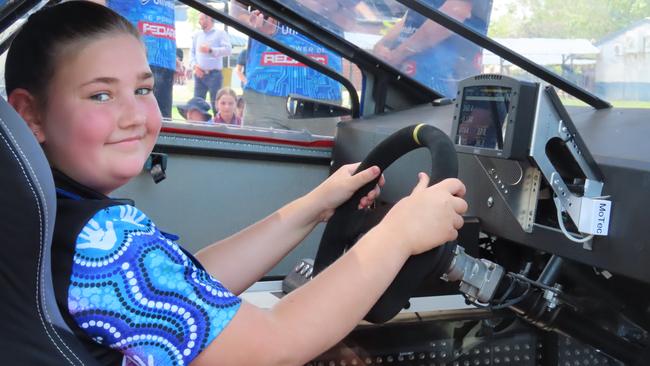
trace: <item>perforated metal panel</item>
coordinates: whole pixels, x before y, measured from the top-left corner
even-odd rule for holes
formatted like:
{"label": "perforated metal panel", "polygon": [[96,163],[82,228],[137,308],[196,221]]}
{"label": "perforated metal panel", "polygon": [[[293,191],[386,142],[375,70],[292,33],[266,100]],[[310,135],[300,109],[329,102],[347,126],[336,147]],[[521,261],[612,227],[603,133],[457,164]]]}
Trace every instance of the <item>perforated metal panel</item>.
{"label": "perforated metal panel", "polygon": [[492,319],[490,314],[481,319],[471,318],[475,311],[468,311],[466,319],[429,319],[370,326],[364,326],[356,330],[338,345],[307,364],[309,366],[363,366],[367,365],[416,366],[618,366],[623,364],[609,358],[593,348],[568,337],[548,333],[518,320],[504,330],[492,333],[487,325]]}
{"label": "perforated metal panel", "polygon": [[602,354],[592,347],[583,344],[573,339],[566,337],[561,337],[558,343],[558,366],[590,366],[594,365],[603,366],[623,366],[623,363],[613,360]]}

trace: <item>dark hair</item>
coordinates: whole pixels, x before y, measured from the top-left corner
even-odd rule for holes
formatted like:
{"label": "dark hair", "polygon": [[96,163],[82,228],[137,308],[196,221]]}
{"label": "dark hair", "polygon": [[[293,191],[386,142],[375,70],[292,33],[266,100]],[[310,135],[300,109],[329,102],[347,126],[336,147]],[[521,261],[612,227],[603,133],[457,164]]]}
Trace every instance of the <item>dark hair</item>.
{"label": "dark hair", "polygon": [[138,30],[127,20],[108,8],[104,6],[87,1],[69,1],[61,4],[45,8],[33,14],[21,28],[11,45],[6,59],[5,70],[6,91],[7,95],[17,88],[24,88],[45,102],[47,86],[53,76],[62,53],[70,46],[76,46],[85,41],[89,41],[113,33],[125,33],[140,39]]}

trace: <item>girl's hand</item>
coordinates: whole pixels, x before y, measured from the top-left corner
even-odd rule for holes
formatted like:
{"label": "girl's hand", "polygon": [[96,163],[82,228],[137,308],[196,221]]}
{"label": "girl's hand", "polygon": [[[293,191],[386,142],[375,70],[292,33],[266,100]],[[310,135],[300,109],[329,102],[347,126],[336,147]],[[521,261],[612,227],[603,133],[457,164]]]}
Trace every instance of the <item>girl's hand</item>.
{"label": "girl's hand", "polygon": [[418,182],[411,194],[398,202],[387,214],[375,229],[382,230],[387,235],[394,236],[393,241],[402,245],[406,245],[411,255],[419,254],[457,238],[459,229],[463,226],[464,221],[461,215],[467,211],[468,206],[463,198],[465,194],[465,186],[459,179],[446,179],[428,188],[429,178],[425,173],[420,173]]}
{"label": "girl's hand", "polygon": [[[360,163],[355,163],[342,166],[309,194],[314,203],[322,207],[321,213],[319,217],[321,221],[326,221],[333,215],[336,208],[346,201],[360,188],[380,175],[380,169],[376,166],[371,167],[354,175],[353,174]],[[385,180],[382,174],[376,187],[360,200],[357,207],[360,209],[366,208],[372,205],[380,193],[380,188],[385,184]]]}

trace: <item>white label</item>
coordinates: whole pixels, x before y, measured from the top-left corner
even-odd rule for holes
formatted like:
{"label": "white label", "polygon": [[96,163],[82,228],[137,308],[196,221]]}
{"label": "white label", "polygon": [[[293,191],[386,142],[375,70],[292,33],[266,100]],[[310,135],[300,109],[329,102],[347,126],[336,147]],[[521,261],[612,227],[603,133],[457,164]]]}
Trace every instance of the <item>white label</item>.
{"label": "white label", "polygon": [[606,200],[583,198],[583,202],[581,212],[581,223],[586,224],[581,226],[580,231],[585,233],[602,236],[607,236],[608,234],[611,210],[611,202]]}

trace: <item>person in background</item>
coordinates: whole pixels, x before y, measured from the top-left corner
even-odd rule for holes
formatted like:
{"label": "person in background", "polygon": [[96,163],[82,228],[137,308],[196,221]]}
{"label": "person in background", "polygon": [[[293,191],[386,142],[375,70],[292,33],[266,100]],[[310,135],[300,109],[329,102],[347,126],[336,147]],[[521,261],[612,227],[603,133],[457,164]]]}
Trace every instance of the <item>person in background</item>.
{"label": "person in background", "polygon": [[186,69],[183,63],[184,54],[181,48],[177,48],[176,51],[176,71],[174,81],[175,84],[184,85],[186,81]]}
{"label": "person in background", "polygon": [[[333,103],[340,103],[342,98],[341,86],[338,82],[259,41],[250,39],[247,51],[247,58],[245,67],[246,79],[243,95],[247,104],[245,118],[247,126],[268,127],[287,130],[307,130],[313,134],[332,136],[340,119],[336,118],[311,118],[306,125],[305,120],[289,118],[286,106],[286,97],[291,94]],[[297,51],[319,61],[338,72],[343,69],[341,56],[284,24],[280,23],[256,10],[250,11],[237,1],[232,1],[230,11],[237,19]],[[340,10],[337,6],[332,5],[339,0],[323,0],[322,3],[329,6],[318,6],[324,17]],[[329,28],[341,30],[339,26],[333,25]]]}
{"label": "person in background", "polygon": [[237,116],[242,120],[242,124],[244,123],[243,116],[244,116],[246,103],[244,98],[245,97],[241,96],[237,99]]}
{"label": "person in background", "polygon": [[121,0],[106,0],[104,4],[126,18],[139,30],[147,50],[147,58],[155,79],[154,92],[161,113],[164,118],[171,118],[173,95],[173,87],[175,76],[179,71],[176,55],[175,18],[174,1],[143,1]]}
{"label": "person in background", "polygon": [[246,73],[246,65],[248,54],[248,49],[244,49],[239,55],[237,59],[237,63],[235,71],[237,76],[241,83],[242,88],[246,87],[247,82]]}
{"label": "person in background", "polygon": [[[374,47],[374,54],[388,63],[448,98],[455,98],[458,80],[471,74],[477,74],[481,72],[481,64],[482,50],[439,24],[410,9],[388,32]],[[487,30],[487,26],[492,2],[485,0],[425,0],[426,4],[467,25],[476,31],[485,34]]]}
{"label": "person in background", "polygon": [[242,122],[241,118],[237,114],[237,94],[230,88],[225,87],[219,90],[216,95],[215,104],[217,107],[217,112],[212,122],[241,126]]}
{"label": "person in background", "polygon": [[[199,23],[201,30],[194,34],[190,54],[190,66],[194,74],[194,97],[199,97],[207,100],[211,100],[213,110],[216,114],[217,110],[213,101],[215,100],[217,91],[221,88],[223,80],[222,70],[223,66],[223,57],[230,55],[232,47],[229,36],[225,31],[215,28],[214,19],[202,13],[199,16]],[[206,98],[208,91],[210,95],[210,99]]]}
{"label": "person in background", "polygon": [[194,97],[188,101],[185,105],[177,106],[178,111],[185,120],[189,121],[193,121],[206,122],[210,121],[212,117],[210,113],[211,106],[208,102],[203,99],[199,97]]}

